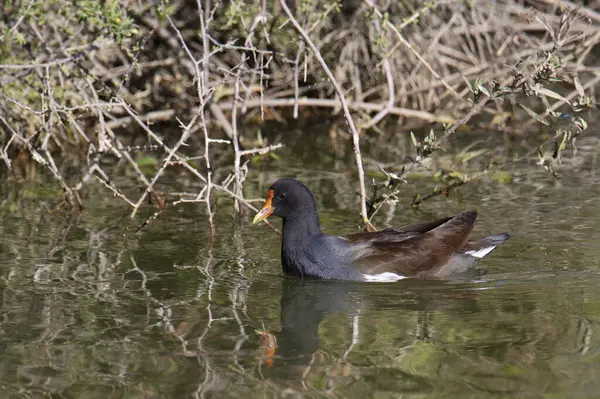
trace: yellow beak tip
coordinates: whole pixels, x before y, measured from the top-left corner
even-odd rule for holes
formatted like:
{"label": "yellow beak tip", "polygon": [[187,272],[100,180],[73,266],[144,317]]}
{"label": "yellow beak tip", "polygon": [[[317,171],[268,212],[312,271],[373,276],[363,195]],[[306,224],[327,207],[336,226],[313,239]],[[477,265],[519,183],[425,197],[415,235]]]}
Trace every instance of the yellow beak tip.
{"label": "yellow beak tip", "polygon": [[274,209],[273,207],[263,207],[255,216],[252,223],[254,225],[260,222],[265,220],[273,213]]}

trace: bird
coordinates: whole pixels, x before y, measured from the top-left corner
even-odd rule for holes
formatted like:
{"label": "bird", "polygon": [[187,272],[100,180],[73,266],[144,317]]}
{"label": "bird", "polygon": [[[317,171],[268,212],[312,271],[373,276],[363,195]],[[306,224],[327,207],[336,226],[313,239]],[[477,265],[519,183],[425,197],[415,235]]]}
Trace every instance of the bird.
{"label": "bird", "polygon": [[448,278],[469,271],[477,262],[509,238],[509,234],[503,233],[476,240],[468,240],[477,216],[477,211],[466,211],[455,216],[397,228],[388,228],[374,232],[362,232],[344,236],[333,236],[322,234],[315,197],[307,186],[294,178],[280,178],[269,188],[264,205],[253,218],[254,225],[273,215],[282,218],[281,260],[283,272],[293,276],[330,280],[345,280],[375,282],[392,282],[407,278]]}

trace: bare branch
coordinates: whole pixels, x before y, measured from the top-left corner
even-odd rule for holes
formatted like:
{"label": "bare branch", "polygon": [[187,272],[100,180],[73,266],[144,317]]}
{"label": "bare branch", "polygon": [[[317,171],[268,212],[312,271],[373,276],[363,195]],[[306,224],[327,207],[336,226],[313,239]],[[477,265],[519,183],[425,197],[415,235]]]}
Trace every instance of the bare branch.
{"label": "bare branch", "polygon": [[331,71],[316,46],[294,17],[287,5],[285,0],[279,1],[287,16],[301,35],[313,52],[334,87],[343,108],[346,120],[350,128],[352,135],[358,175],[359,179],[359,183],[361,206],[361,216],[366,226],[372,229],[375,229],[369,222],[366,206],[366,195],[364,177],[364,172],[360,147],[360,137],[353,120],[343,91],[335,79]]}

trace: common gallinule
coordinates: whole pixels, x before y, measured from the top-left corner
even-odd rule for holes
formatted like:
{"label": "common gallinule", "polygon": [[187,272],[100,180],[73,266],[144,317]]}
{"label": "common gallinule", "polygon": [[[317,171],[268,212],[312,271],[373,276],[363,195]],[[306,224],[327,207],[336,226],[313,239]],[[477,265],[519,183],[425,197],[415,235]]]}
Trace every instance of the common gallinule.
{"label": "common gallinule", "polygon": [[329,236],[322,234],[315,200],[311,192],[305,185],[294,179],[284,178],[275,182],[270,188],[264,205],[254,218],[253,223],[258,223],[271,215],[280,216],[283,220],[281,259],[283,271],[290,275],[328,279],[374,281],[394,281],[409,277],[434,277],[443,278],[465,272],[496,247],[509,238],[509,234],[498,234],[474,241],[468,240],[477,215],[475,211],[464,212],[456,216],[399,228],[390,228],[375,232],[360,233],[344,236]]}

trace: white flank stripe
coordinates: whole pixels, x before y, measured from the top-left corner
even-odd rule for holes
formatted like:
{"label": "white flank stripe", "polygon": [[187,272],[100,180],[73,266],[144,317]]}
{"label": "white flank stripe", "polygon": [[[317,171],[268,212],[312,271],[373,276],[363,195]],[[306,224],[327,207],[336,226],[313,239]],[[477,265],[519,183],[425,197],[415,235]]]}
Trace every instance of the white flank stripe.
{"label": "white flank stripe", "polygon": [[474,251],[469,251],[465,252],[465,254],[478,258],[482,258],[488,254],[494,249],[497,247],[495,246],[489,246],[491,247],[487,247]]}
{"label": "white flank stripe", "polygon": [[364,277],[366,281],[373,282],[392,282],[396,281],[407,278],[404,276],[389,272],[386,272],[382,273],[373,275],[363,274]]}

